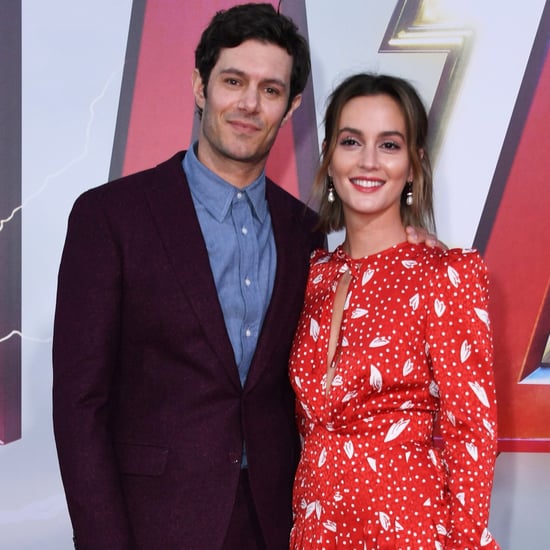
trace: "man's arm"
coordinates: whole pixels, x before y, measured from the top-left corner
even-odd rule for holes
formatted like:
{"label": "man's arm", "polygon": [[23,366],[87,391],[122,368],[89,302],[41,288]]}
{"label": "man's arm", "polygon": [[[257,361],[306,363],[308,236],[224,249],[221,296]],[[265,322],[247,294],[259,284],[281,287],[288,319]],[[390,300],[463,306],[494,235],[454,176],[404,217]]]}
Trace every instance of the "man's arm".
{"label": "man's arm", "polygon": [[101,211],[97,191],[86,194],[77,201],[70,216],[67,235],[59,273],[53,348],[53,419],[59,462],[75,536],[75,543],[78,549],[125,549],[131,547],[131,537],[112,444],[112,386],[116,368],[119,344],[121,288],[120,273],[120,256],[107,220]]}

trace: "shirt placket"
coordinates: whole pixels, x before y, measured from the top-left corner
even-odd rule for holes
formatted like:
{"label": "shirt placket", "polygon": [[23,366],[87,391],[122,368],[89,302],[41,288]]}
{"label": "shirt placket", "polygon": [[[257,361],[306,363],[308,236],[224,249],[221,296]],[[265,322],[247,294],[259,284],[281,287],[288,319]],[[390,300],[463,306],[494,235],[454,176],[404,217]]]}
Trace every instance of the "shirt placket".
{"label": "shirt placket", "polygon": [[237,192],[232,203],[231,215],[237,237],[238,249],[238,274],[241,294],[244,306],[244,312],[240,335],[243,354],[243,359],[238,366],[241,384],[244,384],[256,345],[259,331],[260,301],[258,294],[258,286],[255,277],[259,260],[259,253],[251,208],[245,193]]}

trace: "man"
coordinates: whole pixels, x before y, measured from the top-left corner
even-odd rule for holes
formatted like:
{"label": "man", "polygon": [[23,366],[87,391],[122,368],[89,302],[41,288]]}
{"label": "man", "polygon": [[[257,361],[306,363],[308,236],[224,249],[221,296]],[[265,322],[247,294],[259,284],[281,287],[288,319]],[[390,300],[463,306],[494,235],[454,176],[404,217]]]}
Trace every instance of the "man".
{"label": "man", "polygon": [[265,162],[278,131],[299,105],[310,70],[308,46],[291,21],[266,4],[244,4],[216,14],[199,41],[192,81],[201,121],[197,144],[154,168],[117,180],[82,194],[71,213],[59,276],[53,350],[54,372],[53,403],[55,435],[62,475],[77,549],[131,549],[241,550],[287,548],[291,521],[291,490],[300,448],[294,420],[294,400],[287,374],[288,354],[302,303],[310,252],[324,244],[324,236],[316,230],[317,216],[264,176]]}
{"label": "man", "polygon": [[287,548],[291,522],[291,487],[299,452],[287,366],[289,350],[302,302],[310,251],[324,244],[324,235],[314,231],[316,215],[264,176],[265,161],[281,125],[288,121],[300,102],[310,69],[308,46],[292,22],[267,4],[242,5],[217,14],[203,34],[196,51],[193,87],[201,119],[198,144],[157,167],[90,190],[78,199],[72,211],[60,269],[54,335],[54,426],[59,458],[77,549],[210,549]]}

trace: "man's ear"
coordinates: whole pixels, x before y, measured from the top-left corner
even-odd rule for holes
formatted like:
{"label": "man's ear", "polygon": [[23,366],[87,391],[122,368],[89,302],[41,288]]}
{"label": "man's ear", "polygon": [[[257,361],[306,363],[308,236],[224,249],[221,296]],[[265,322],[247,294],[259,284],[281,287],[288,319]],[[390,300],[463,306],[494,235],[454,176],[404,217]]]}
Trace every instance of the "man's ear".
{"label": "man's ear", "polygon": [[200,109],[204,109],[205,100],[204,85],[198,69],[196,68],[192,71],[192,76],[191,78],[192,82],[192,86],[196,104]]}
{"label": "man's ear", "polygon": [[281,127],[290,119],[294,111],[300,106],[302,99],[302,94],[297,94],[299,95],[295,96],[291,103],[290,107],[288,111],[285,115],[281,122]]}

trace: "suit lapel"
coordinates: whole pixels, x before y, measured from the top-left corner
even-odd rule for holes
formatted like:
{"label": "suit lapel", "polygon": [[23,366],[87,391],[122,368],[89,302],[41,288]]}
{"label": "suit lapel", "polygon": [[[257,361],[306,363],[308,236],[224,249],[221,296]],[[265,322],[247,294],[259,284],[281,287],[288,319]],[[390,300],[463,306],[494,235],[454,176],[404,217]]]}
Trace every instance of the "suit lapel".
{"label": "suit lapel", "polygon": [[167,254],[171,262],[182,289],[203,331],[204,336],[223,364],[232,383],[241,388],[232,348],[227,332],[210,266],[208,255],[187,182],[181,164],[182,157],[181,153],[159,166],[154,171],[154,183],[148,191],[147,196],[155,223]]}
{"label": "suit lapel", "polygon": [[267,196],[272,223],[277,254],[277,268],[271,300],[265,317],[257,347],[245,387],[248,392],[260,378],[264,368],[270,364],[275,349],[281,345],[288,346],[288,325],[296,316],[296,308],[300,309],[303,302],[303,295],[308,269],[309,246],[304,237],[304,230],[295,212],[289,206],[289,199],[279,190],[274,188],[275,184],[270,182],[267,187]]}

